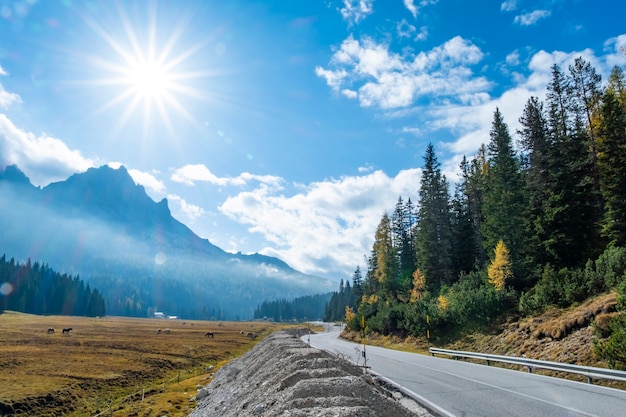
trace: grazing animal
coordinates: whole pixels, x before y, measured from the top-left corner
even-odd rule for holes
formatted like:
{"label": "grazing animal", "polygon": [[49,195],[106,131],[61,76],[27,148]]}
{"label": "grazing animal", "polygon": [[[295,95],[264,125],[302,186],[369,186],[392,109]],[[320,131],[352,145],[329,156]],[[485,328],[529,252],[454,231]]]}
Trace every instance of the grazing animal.
{"label": "grazing animal", "polygon": [[208,337],[214,338],[214,333],[212,332],[207,332],[206,331],[205,336]]}
{"label": "grazing animal", "polygon": [[243,336],[244,332],[243,329],[242,331],[241,329],[240,334],[242,334]]}
{"label": "grazing animal", "polygon": [[159,329],[155,332],[158,334],[161,334],[161,329]]}
{"label": "grazing animal", "polygon": [[170,334],[170,329],[165,329],[164,332],[166,334]]}
{"label": "grazing animal", "polygon": [[49,334],[51,334],[55,333],[55,329],[53,328],[48,328],[47,333]]}
{"label": "grazing animal", "polygon": [[254,339],[255,337],[255,336],[252,332],[248,332],[246,335],[246,337],[251,338],[249,339]]}
{"label": "grazing animal", "polygon": [[71,330],[72,332],[73,328],[64,328],[62,331],[63,334],[69,334],[70,332]]}

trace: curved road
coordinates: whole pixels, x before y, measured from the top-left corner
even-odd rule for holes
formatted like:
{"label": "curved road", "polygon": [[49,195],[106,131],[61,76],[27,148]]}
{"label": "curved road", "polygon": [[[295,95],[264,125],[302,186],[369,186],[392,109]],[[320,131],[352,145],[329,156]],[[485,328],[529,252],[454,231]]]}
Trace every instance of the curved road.
{"label": "curved road", "polygon": [[[372,346],[366,346],[367,365],[374,371],[411,391],[427,405],[435,405],[441,415],[447,416],[468,417],[544,416],[549,417],[626,417],[626,391],[512,370],[398,351]],[[314,347],[345,356],[355,362],[363,363],[362,351],[363,345],[345,341],[339,338],[339,327],[324,324],[327,332],[301,337]]]}

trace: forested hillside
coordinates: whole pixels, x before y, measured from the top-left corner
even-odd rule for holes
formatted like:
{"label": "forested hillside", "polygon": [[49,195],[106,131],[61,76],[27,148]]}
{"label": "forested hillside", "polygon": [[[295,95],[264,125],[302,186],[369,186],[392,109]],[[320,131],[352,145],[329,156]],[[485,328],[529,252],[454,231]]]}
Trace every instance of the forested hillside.
{"label": "forested hillside", "polygon": [[4,254],[0,259],[0,313],[5,310],[9,310],[42,315],[71,315],[95,317],[105,315],[105,300],[97,289],[91,289],[90,285],[83,282],[78,276],[74,277],[56,272],[46,265],[38,262],[31,264],[30,259],[23,265],[11,258],[8,262]]}
{"label": "forested hillside", "polygon": [[[421,336],[431,329],[437,329],[439,334],[473,324],[485,324],[502,313],[533,314],[553,305],[565,307],[610,290],[618,290],[618,310],[625,311],[626,286],[626,83],[622,69],[615,67],[605,85],[590,63],[579,58],[565,70],[554,64],[545,100],[530,97],[519,119],[521,126],[515,143],[499,109],[495,109],[490,135],[472,158],[464,158],[460,164],[460,178],[452,192],[447,178],[443,175],[433,145],[427,147],[417,202],[399,198],[393,212],[382,214],[362,280],[358,268],[352,287],[355,298],[354,308],[344,302],[346,320],[353,330]],[[597,351],[617,364],[626,364],[625,315],[614,315],[597,346]]]}

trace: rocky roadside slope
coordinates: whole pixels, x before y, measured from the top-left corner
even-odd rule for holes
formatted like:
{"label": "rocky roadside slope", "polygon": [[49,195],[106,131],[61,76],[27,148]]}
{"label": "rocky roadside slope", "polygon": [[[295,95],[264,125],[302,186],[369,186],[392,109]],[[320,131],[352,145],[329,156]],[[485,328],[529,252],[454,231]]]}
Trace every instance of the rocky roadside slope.
{"label": "rocky roadside slope", "polygon": [[[579,305],[565,310],[550,309],[538,316],[504,323],[496,334],[469,334],[454,343],[446,345],[448,349],[472,351],[493,354],[515,356],[541,360],[605,368],[611,367],[606,361],[598,358],[594,352],[594,341],[597,337],[594,328],[594,323],[600,327],[606,326],[609,318],[616,314],[616,293],[609,293],[595,298]],[[534,372],[585,382],[587,378],[576,374],[540,370]],[[626,390],[626,383],[608,380],[595,380],[595,384]],[[500,366],[517,369],[514,365],[497,364]]]}
{"label": "rocky roadside slope", "polygon": [[364,375],[363,371],[343,359],[311,347],[296,337],[296,332],[282,331],[270,335],[241,357],[233,361],[219,370],[210,384],[199,391],[197,407],[189,417],[243,417],[247,416],[320,417],[340,416],[345,417],[407,417],[412,416],[433,417],[428,411],[375,377]]}

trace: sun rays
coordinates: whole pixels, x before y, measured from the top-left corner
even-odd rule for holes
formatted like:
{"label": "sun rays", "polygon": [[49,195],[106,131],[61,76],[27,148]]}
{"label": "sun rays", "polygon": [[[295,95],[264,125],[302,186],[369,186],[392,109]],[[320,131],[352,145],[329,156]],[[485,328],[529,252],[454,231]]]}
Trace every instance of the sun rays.
{"label": "sun rays", "polygon": [[189,98],[202,100],[205,98],[197,82],[211,75],[210,71],[193,69],[192,59],[204,45],[203,40],[190,45],[184,44],[183,37],[187,22],[183,20],[168,23],[165,31],[159,24],[158,13],[157,3],[151,3],[147,9],[147,19],[145,23],[138,19],[131,19],[122,5],[118,4],[115,29],[92,18],[85,18],[85,22],[106,45],[105,51],[95,51],[90,57],[90,62],[98,70],[98,75],[91,83],[107,87],[107,93],[110,97],[96,110],[97,114],[114,109],[121,109],[113,130],[119,131],[137,118],[141,121],[144,137],[151,128],[163,125],[170,135],[174,134],[174,121],[181,118],[196,126],[200,125],[188,109],[186,102]]}

